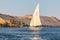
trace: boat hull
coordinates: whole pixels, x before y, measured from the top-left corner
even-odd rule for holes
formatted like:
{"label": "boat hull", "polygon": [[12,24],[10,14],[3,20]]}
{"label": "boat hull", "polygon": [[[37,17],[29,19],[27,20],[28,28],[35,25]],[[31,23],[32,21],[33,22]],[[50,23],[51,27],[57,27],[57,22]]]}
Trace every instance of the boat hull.
{"label": "boat hull", "polygon": [[30,26],[29,29],[32,30],[41,30],[43,28],[39,26]]}

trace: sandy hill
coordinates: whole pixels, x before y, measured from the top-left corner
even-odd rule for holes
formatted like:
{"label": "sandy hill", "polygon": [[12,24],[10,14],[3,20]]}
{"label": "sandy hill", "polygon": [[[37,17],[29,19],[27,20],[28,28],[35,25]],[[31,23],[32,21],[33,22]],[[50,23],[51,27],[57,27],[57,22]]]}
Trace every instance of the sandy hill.
{"label": "sandy hill", "polygon": [[41,16],[41,19],[42,25],[53,26],[60,26],[60,20],[59,20],[55,17],[51,17],[45,16]]}
{"label": "sandy hill", "polygon": [[[45,26],[45,25],[48,26],[60,26],[60,20],[55,17],[51,16],[51,17],[46,16],[42,16],[40,17],[42,25]],[[32,15],[25,15],[21,17],[24,18],[24,23],[28,25],[29,25],[32,17]]]}
{"label": "sandy hill", "polygon": [[[32,15],[28,15],[20,16],[12,16],[4,14],[1,14],[0,12],[0,27],[4,26],[5,28],[5,26],[10,27],[8,26],[13,27],[20,27],[25,26],[29,26],[30,22],[32,18]],[[45,26],[60,26],[60,20],[55,17],[51,16],[53,17],[44,16],[42,16],[40,17],[42,25]]]}

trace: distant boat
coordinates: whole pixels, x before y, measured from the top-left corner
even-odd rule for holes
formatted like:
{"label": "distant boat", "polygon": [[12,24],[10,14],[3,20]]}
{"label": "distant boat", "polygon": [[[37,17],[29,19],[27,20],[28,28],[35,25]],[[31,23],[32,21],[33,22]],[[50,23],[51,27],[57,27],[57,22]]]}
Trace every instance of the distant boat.
{"label": "distant boat", "polygon": [[34,13],[30,23],[30,27],[29,28],[33,30],[39,30],[40,27],[38,27],[42,25],[40,18],[39,11],[39,5],[38,3]]}

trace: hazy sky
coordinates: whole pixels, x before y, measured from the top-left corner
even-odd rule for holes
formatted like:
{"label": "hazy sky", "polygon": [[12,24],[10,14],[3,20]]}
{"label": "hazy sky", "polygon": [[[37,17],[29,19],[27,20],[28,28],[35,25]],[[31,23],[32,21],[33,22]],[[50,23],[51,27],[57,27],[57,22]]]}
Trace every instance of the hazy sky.
{"label": "hazy sky", "polygon": [[60,0],[0,0],[0,13],[8,14],[11,15],[15,15],[19,16],[27,14],[32,14],[34,11],[37,4],[38,2],[40,5],[40,15],[49,16],[56,16],[58,19],[60,16]]}

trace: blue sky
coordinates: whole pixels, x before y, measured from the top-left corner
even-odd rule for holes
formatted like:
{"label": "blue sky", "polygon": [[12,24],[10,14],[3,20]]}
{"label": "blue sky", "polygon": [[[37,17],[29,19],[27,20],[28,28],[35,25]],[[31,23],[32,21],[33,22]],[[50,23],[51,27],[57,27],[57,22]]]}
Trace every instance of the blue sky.
{"label": "blue sky", "polygon": [[60,0],[0,0],[0,13],[6,14],[19,16],[27,14],[32,14],[34,11],[37,4],[38,2],[40,5],[40,15],[47,16],[54,16],[58,18],[60,17]]}

